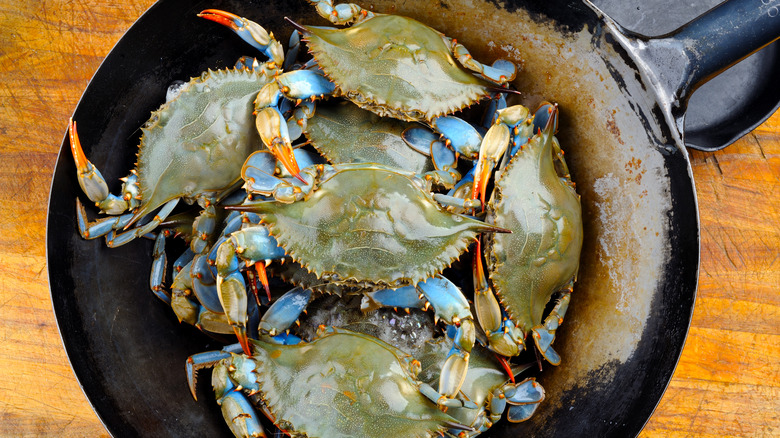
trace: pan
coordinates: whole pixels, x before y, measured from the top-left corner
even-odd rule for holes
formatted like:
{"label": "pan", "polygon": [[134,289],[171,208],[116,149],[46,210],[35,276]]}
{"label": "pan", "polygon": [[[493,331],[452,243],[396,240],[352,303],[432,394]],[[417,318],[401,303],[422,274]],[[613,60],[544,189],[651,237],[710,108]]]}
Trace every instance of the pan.
{"label": "pan", "polygon": [[[582,200],[585,234],[580,273],[566,321],[559,331],[556,347],[564,359],[561,367],[548,367],[538,375],[548,397],[533,419],[521,424],[498,423],[485,436],[634,436],[641,430],[664,392],[684,344],[695,299],[699,261],[699,232],[696,199],[685,143],[686,104],[697,87],[727,67],[780,36],[780,2],[773,0],[732,0],[678,32],[653,39],[626,31],[593,4],[574,1],[507,1],[445,0],[434,2],[372,1],[373,9],[414,17],[463,42],[479,60],[508,59],[524,66],[514,86],[523,92],[519,102],[532,107],[544,99],[559,103],[561,111],[559,137]],[[114,249],[80,238],[76,230],[75,199],[81,196],[65,138],[52,181],[47,229],[47,262],[53,304],[65,348],[85,394],[108,431],[115,436],[228,436],[229,432],[206,384],[200,386],[198,403],[189,395],[182,364],[190,354],[222,347],[198,331],[178,323],[169,308],[147,291],[152,242],[140,241]],[[214,7],[252,18],[286,42],[291,30],[282,18],[288,16],[300,23],[324,24],[307,2],[300,0],[215,0],[211,1],[161,0],[146,12],[121,39],[93,77],[74,114],[86,153],[111,182],[131,169],[142,124],[163,101],[166,87],[175,80],[185,80],[207,69],[232,65],[239,56],[251,53],[235,36],[196,17],[196,12]],[[753,115],[727,120],[728,133],[702,143],[707,148],[721,147],[771,114],[778,101],[769,102]]]}

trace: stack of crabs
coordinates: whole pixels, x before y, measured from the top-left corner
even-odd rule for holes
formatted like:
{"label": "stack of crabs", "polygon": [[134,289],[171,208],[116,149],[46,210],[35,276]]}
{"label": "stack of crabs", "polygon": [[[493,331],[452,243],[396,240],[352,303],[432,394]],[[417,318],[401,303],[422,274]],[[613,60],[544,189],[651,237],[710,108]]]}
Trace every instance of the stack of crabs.
{"label": "stack of crabs", "polygon": [[[173,309],[178,319],[213,335],[235,334],[239,344],[191,356],[185,365],[193,397],[197,370],[212,366],[212,385],[228,426],[236,436],[265,436],[259,411],[286,435],[316,437],[357,436],[477,436],[505,415],[512,423],[527,420],[544,399],[544,389],[532,378],[516,379],[529,365],[520,365],[525,349],[536,350],[536,361],[559,365],[560,358],[551,345],[567,309],[578,268],[582,239],[581,206],[556,137],[558,108],[545,102],[535,112],[505,103],[517,66],[501,59],[489,66],[474,60],[464,46],[424,24],[405,17],[373,13],[356,5],[312,1],[321,16],[347,29],[290,24],[295,27],[286,53],[270,32],[250,20],[219,10],[204,10],[199,16],[227,26],[268,59],[241,58],[234,68],[211,71],[169,90],[167,100],[143,127],[136,168],[123,181],[121,195],[111,195],[101,174],[84,156],[73,120],[69,130],[81,188],[105,216],[91,222],[77,199],[78,229],[84,238],[104,237],[111,247],[142,237],[155,239],[150,285],[153,292]],[[166,239],[179,237],[188,247],[173,263],[174,281],[166,286]],[[482,100],[482,119],[472,123],[452,115]],[[402,334],[381,324],[398,325],[406,317],[415,331]],[[306,63],[297,63],[301,37],[312,56]],[[307,308],[327,312],[318,319],[307,314]],[[470,263],[457,260],[470,249]],[[176,208],[180,200],[198,208]]]}

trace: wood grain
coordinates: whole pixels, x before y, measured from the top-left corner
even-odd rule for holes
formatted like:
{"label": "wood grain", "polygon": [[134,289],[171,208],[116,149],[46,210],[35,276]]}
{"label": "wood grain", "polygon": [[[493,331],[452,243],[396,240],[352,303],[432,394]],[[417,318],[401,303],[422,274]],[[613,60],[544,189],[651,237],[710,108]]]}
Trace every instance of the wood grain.
{"label": "wood grain", "polygon": [[[60,341],[47,286],[44,237],[47,199],[51,175],[66,123],[91,75],[120,36],[153,1],[137,0],[91,2],[58,0],[39,1],[0,0],[0,203],[0,364],[0,436],[108,436],[74,378]],[[702,262],[699,291],[690,334],[675,375],[658,408],[640,436],[645,437],[780,436],[780,294],[776,293],[780,284],[780,112],[727,150],[711,154],[691,152],[702,223]]]}

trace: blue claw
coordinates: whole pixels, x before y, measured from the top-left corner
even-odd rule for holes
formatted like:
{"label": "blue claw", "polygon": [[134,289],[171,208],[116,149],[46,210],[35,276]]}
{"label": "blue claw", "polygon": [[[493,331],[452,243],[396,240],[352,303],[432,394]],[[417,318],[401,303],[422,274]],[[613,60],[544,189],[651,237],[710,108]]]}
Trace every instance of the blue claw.
{"label": "blue claw", "polygon": [[441,276],[438,275],[417,284],[417,288],[421,291],[434,309],[436,313],[436,317],[450,323],[472,318],[468,302],[459,289],[452,282]]}
{"label": "blue claw", "polygon": [[193,260],[191,267],[192,283],[192,289],[201,305],[213,312],[218,313],[225,312],[220,302],[216,286],[216,280],[208,264],[208,255],[197,255]]}
{"label": "blue claw", "polygon": [[532,417],[539,404],[528,404],[524,405],[518,405],[510,406],[507,412],[507,417],[508,421],[515,423],[522,422]]}
{"label": "blue claw", "polygon": [[286,97],[293,100],[298,99],[302,100],[327,95],[332,95],[335,90],[335,84],[323,76],[321,72],[317,70],[297,70],[282,74],[277,79],[278,84],[281,91]]}
{"label": "blue claw", "polygon": [[446,139],[445,142],[454,150],[458,153],[470,159],[474,159],[478,156],[481,143],[482,143],[482,137],[476,129],[469,123],[457,117],[451,116],[444,116],[433,119],[432,124],[433,128]]}
{"label": "blue claw", "polygon": [[383,307],[388,307],[405,309],[414,308],[421,308],[425,305],[423,301],[419,296],[419,294],[414,286],[408,286],[396,289],[386,289],[363,294],[365,298],[360,310],[366,311],[374,308]]}
{"label": "blue claw", "polygon": [[232,419],[227,424],[235,436],[258,437],[266,437],[264,429],[259,422],[257,413],[252,405],[245,395],[240,391],[233,391],[228,393],[217,402],[221,405],[224,418]]}
{"label": "blue claw", "polygon": [[517,73],[517,67],[514,63],[504,60],[496,60],[492,66],[482,65],[482,75],[492,81],[498,83],[504,83],[513,80]]}
{"label": "blue claw", "polygon": [[284,62],[284,56],[281,44],[276,41],[262,26],[250,20],[225,11],[214,9],[207,9],[198,14],[198,16],[223,25],[231,29],[246,42],[263,53],[271,60],[281,66]]}
{"label": "blue claw", "polygon": [[272,194],[275,188],[279,185],[282,180],[274,176],[277,160],[274,155],[266,151],[257,151],[248,157],[242,169],[242,177],[245,182],[245,186],[247,190],[253,193],[259,193],[267,196]]}
{"label": "blue claw", "polygon": [[440,141],[435,141],[430,144],[430,155],[432,158],[435,168],[441,170],[449,170],[455,167],[457,160],[456,155],[454,151],[446,147],[444,143]]}
{"label": "blue claw", "polygon": [[312,291],[308,289],[305,290],[300,287],[296,287],[286,293],[274,302],[272,306],[266,311],[261,320],[259,326],[260,330],[267,332],[273,337],[286,330],[297,321],[300,315],[307,307],[311,298]]}
{"label": "blue claw", "polygon": [[417,126],[405,129],[402,133],[402,138],[406,144],[416,151],[426,156],[430,156],[431,150],[431,144],[439,140],[439,137],[429,129],[427,128]]}

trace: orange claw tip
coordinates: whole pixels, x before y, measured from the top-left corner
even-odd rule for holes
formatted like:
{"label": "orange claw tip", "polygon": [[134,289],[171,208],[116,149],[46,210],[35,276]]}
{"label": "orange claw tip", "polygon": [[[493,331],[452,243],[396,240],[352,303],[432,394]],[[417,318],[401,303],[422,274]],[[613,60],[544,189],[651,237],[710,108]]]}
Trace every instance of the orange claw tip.
{"label": "orange claw tip", "polygon": [[232,13],[216,9],[205,9],[196,16],[210,20],[230,28],[235,31],[239,29],[239,27],[235,20],[240,20],[240,17]]}
{"label": "orange claw tip", "polygon": [[300,170],[297,162],[294,156],[293,150],[291,146],[287,144],[276,144],[274,148],[270,148],[273,154],[282,164],[288,172],[304,184],[309,184],[300,174]]}
{"label": "orange claw tip", "polygon": [[69,120],[69,133],[70,143],[72,154],[74,158],[75,163],[77,167],[80,171],[84,171],[89,166],[89,162],[84,153],[77,133],[77,128],[76,123],[71,117]]}
{"label": "orange claw tip", "polygon": [[271,300],[271,295],[270,290],[269,283],[266,271],[266,266],[264,261],[259,261],[254,264],[258,277],[266,292],[269,303]]}
{"label": "orange claw tip", "polygon": [[505,357],[498,354],[495,354],[496,357],[510,378],[510,380],[514,385],[515,381],[515,377],[510,365],[509,364]]}
{"label": "orange claw tip", "polygon": [[243,327],[234,326],[234,333],[235,333],[239,343],[241,346],[243,351],[246,355],[251,357],[252,353],[249,342],[246,332],[245,328]]}
{"label": "orange claw tip", "polygon": [[300,181],[305,184],[308,184],[307,181],[304,180],[300,174],[301,173],[297,173],[293,175],[295,177]]}
{"label": "orange claw tip", "polygon": [[486,161],[482,161],[479,163],[479,171],[475,178],[472,191],[472,199],[476,199],[478,193],[481,203],[482,201],[482,209],[484,212],[485,205],[485,201],[486,189],[487,185],[490,175],[493,166]]}

